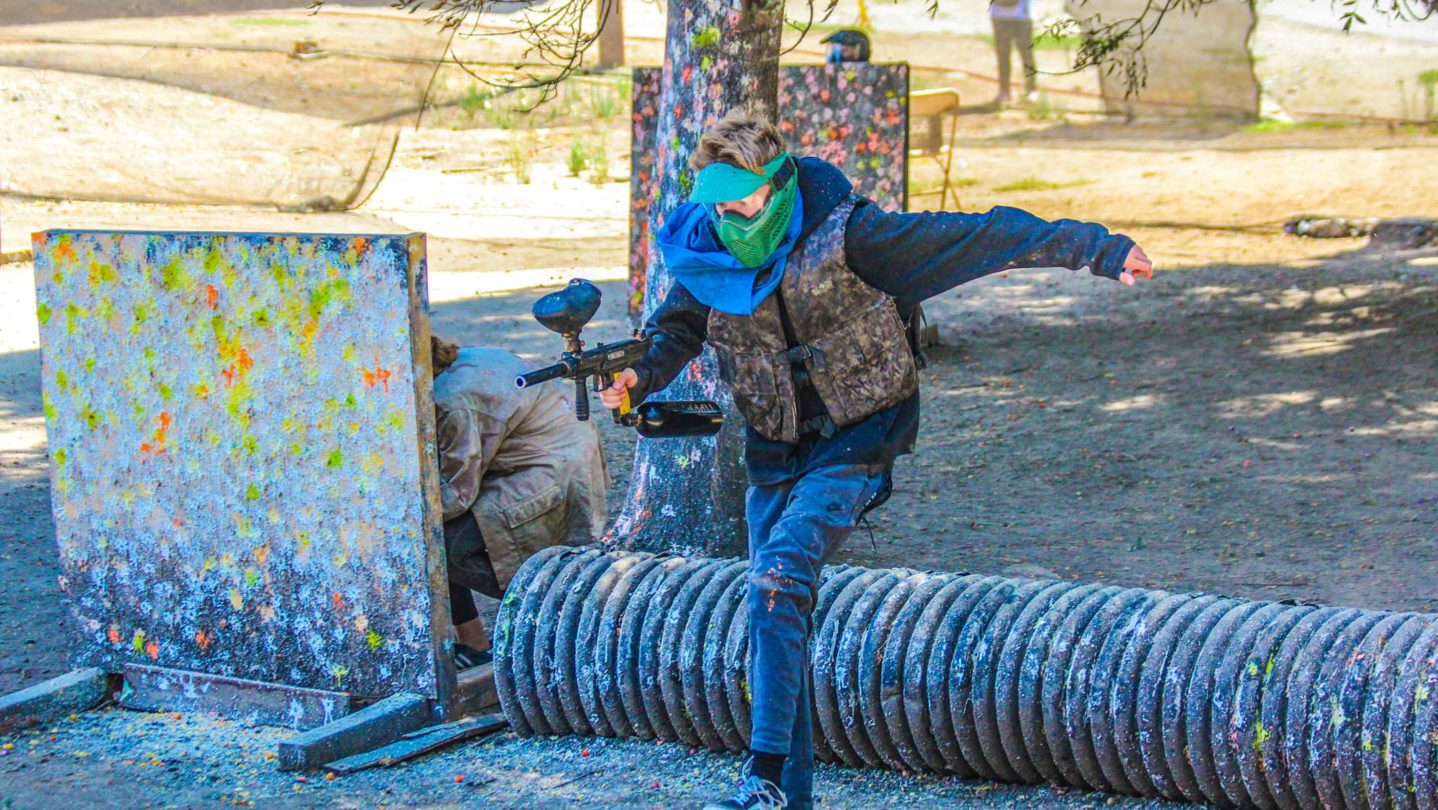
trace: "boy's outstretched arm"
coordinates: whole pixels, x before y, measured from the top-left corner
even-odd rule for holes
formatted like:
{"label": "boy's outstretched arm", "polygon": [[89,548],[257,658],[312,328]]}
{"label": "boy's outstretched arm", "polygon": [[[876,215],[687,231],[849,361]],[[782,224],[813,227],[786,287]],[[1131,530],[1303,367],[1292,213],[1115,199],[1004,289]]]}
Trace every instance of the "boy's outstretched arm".
{"label": "boy's outstretched arm", "polygon": [[1119,280],[1151,277],[1152,265],[1129,237],[1111,233],[1101,225],[1065,219],[1050,222],[1016,208],[996,207],[983,214],[954,212],[888,213],[869,201],[856,206],[846,230],[846,257],[851,269],[869,284],[895,297],[901,309],[983,276],[1020,267],[1065,267]]}

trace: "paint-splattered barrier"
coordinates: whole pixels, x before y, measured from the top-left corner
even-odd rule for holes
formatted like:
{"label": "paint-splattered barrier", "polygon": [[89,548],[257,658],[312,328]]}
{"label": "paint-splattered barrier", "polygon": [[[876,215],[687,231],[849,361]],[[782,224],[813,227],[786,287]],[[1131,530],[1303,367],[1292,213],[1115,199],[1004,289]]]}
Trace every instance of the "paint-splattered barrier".
{"label": "paint-splattered barrier", "polygon": [[116,673],[133,664],[367,696],[413,693],[444,702],[455,681],[440,629],[448,625],[432,404],[424,240],[420,234],[367,235],[47,231],[33,239],[54,516],[73,663]]}
{"label": "paint-splattered barrier", "polygon": [[[1434,616],[1265,602],[1092,584],[840,566],[826,569],[816,607],[812,651],[817,747],[822,758],[844,764],[1070,786],[1236,807],[1283,808],[1438,808],[1438,625]],[[555,548],[536,556],[520,570],[503,601],[496,630],[496,677],[503,710],[520,735],[573,734],[656,738],[719,750],[743,751],[750,732],[744,562]]]}

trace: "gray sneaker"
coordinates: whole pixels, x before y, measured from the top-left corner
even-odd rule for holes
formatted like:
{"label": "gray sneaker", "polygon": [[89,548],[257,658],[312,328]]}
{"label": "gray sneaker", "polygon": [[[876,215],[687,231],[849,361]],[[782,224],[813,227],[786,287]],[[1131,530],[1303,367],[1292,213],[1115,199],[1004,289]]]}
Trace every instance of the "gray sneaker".
{"label": "gray sneaker", "polygon": [[745,777],[734,794],[728,798],[721,801],[706,803],[702,810],[782,810],[787,807],[787,798],[780,788],[773,783],[751,774]]}

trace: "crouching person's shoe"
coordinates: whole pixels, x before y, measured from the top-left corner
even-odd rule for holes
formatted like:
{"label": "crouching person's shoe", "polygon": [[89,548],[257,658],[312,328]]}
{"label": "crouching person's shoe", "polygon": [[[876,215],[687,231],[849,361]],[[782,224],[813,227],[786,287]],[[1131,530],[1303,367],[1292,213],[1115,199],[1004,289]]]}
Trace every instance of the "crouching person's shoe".
{"label": "crouching person's shoe", "polygon": [[787,798],[777,785],[754,775],[748,775],[743,780],[734,794],[726,799],[705,804],[702,810],[782,810],[787,807]]}

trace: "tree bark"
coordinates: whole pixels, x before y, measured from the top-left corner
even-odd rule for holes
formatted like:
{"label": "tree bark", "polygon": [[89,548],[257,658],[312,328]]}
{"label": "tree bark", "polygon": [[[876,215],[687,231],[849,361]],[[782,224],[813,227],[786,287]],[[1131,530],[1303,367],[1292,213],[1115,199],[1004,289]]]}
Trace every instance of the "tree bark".
{"label": "tree bark", "polygon": [[624,38],[624,29],[622,9],[622,0],[601,0],[598,8],[602,26],[598,35],[598,54],[596,67],[602,71],[625,65]]}
{"label": "tree bark", "polygon": [[[655,233],[667,217],[687,196],[694,179],[687,160],[701,133],[732,110],[748,108],[774,121],[777,106],[778,64],[783,7],[773,0],[741,0],[733,5],[717,0],[671,0],[668,8],[665,55],[659,95],[655,173],[660,178],[658,192],[649,205],[650,234]],[[745,548],[743,448],[744,418],[736,412],[726,387],[719,382],[712,352],[707,349],[656,399],[709,399],[719,402],[726,411],[726,426],[717,437],[702,439],[639,439],[628,496],[613,529],[613,541],[621,547],[688,554],[742,554]],[[644,318],[649,316],[666,295],[672,280],[659,251],[651,245],[644,281]]]}

